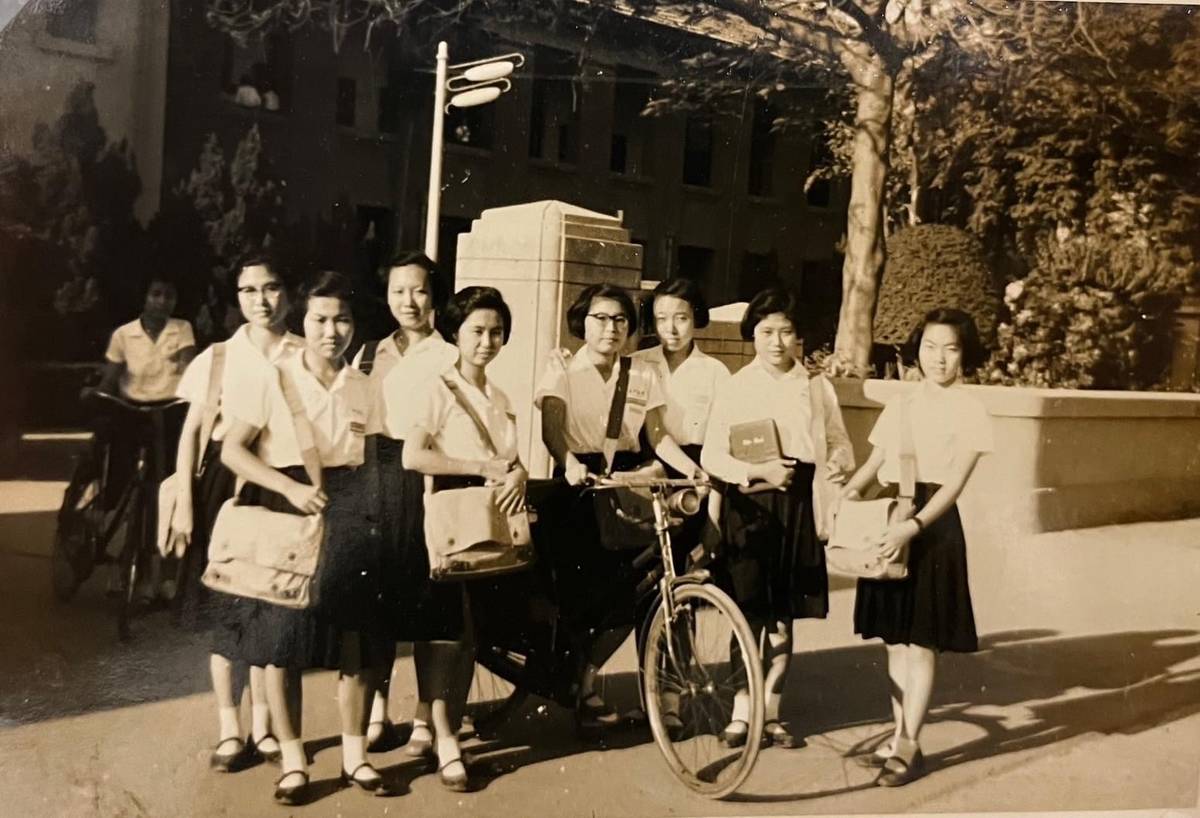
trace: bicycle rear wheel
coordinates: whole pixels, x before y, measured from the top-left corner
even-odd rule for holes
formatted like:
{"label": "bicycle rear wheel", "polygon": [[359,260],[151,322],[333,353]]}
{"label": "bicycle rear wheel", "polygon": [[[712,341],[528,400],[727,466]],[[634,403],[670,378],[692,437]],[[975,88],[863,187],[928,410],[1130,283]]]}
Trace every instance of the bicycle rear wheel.
{"label": "bicycle rear wheel", "polygon": [[470,688],[468,692],[467,711],[473,721],[475,731],[481,736],[487,737],[494,736],[499,728],[518,710],[528,697],[529,690],[522,683],[527,659],[524,655],[489,645],[477,658]]}
{"label": "bicycle rear wheel", "polygon": [[[655,740],[673,774],[692,791],[715,799],[731,795],[748,777],[758,756],[764,723],[763,679],[758,650],[748,623],[732,599],[712,585],[682,584],[674,589],[675,619],[669,622],[665,608],[660,603],[648,630],[642,666],[647,715]],[[748,737],[741,747],[729,748],[721,740],[721,733],[732,719],[734,696],[740,691],[749,692]]]}

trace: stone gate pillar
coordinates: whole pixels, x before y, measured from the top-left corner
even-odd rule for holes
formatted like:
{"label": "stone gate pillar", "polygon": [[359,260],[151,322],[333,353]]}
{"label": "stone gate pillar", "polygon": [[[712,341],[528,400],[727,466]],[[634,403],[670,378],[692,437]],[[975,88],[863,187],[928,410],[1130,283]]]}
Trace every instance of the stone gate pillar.
{"label": "stone gate pillar", "polygon": [[517,414],[521,456],[533,477],[549,476],[550,456],[541,441],[540,414],[533,406],[534,388],[546,369],[551,351],[563,347],[575,351],[582,343],[568,333],[565,310],[584,287],[605,281],[629,290],[636,298],[641,279],[642,247],[633,243],[618,218],[557,201],[541,201],[485,210],[467,233],[458,236],[456,286],[487,285],[499,288],[513,313],[513,326],[510,341],[489,368],[489,375],[508,393]]}

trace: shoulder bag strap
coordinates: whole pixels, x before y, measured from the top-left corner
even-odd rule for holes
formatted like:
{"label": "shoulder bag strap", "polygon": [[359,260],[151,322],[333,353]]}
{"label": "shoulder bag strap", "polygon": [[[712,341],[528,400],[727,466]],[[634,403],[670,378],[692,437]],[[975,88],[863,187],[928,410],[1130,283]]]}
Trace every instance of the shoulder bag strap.
{"label": "shoulder bag strap", "polygon": [[212,357],[205,401],[200,428],[197,455],[195,461],[195,474],[199,475],[203,465],[204,455],[215,427],[216,419],[219,413],[225,355],[225,343],[219,342],[211,345]]}
{"label": "shoulder bag strap", "polygon": [[300,451],[303,464],[313,486],[321,487],[323,483],[322,478],[322,469],[311,423],[305,413],[303,403],[290,377],[281,369],[277,367],[281,389],[294,423],[296,438]]}
{"label": "shoulder bag strap", "polygon": [[458,404],[472,421],[490,457],[497,457],[498,453],[491,436],[483,421],[453,378],[447,374],[443,374],[442,381],[448,388]]}
{"label": "shoulder bag strap", "polygon": [[825,428],[826,420],[826,408],[824,402],[822,377],[817,375],[809,378],[809,392],[811,412],[811,429],[810,436],[812,440],[814,460],[816,467],[816,474],[818,478],[823,474],[827,459],[827,440]]}
{"label": "shoulder bag strap", "polygon": [[362,350],[362,355],[359,362],[359,370],[364,374],[369,376],[372,372],[380,340],[370,340],[365,343]]}
{"label": "shoulder bag strap", "polygon": [[621,356],[619,360],[619,369],[618,376],[606,426],[606,435],[602,449],[606,474],[612,473],[620,435],[623,416],[626,403],[632,360],[627,356]]}
{"label": "shoulder bag strap", "polygon": [[912,516],[916,482],[916,465],[915,448],[912,431],[910,399],[906,396],[901,399],[899,420],[900,428],[900,437],[899,460],[900,480],[899,497],[901,518],[905,519]]}

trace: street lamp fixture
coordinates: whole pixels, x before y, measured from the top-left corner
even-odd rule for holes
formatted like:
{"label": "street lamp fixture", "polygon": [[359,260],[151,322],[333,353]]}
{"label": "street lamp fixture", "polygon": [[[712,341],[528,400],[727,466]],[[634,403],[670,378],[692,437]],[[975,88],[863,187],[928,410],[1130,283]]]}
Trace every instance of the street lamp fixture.
{"label": "street lamp fixture", "polygon": [[438,43],[434,110],[425,241],[425,253],[430,259],[437,260],[442,166],[444,139],[444,118],[451,108],[466,108],[490,103],[512,88],[512,84],[508,77],[525,63],[524,55],[516,52],[486,59],[452,65],[448,65],[449,56],[447,43],[443,41]]}

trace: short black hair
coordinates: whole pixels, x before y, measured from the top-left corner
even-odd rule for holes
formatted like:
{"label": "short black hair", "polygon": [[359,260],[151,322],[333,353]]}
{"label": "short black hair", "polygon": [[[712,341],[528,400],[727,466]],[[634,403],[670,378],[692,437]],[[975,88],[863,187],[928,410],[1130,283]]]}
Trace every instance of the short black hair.
{"label": "short black hair", "polygon": [[233,265],[232,290],[236,292],[241,272],[249,267],[258,266],[266,267],[284,285],[285,289],[291,290],[295,282],[287,265],[283,263],[279,250],[274,243],[267,243],[247,243],[239,253]]}
{"label": "short black hair", "polygon": [[378,273],[380,280],[386,291],[392,269],[409,266],[415,266],[423,269],[426,273],[428,285],[435,310],[440,311],[444,306],[450,294],[447,284],[436,263],[423,252],[416,250],[397,250],[389,259],[386,264],[380,267]]}
{"label": "short black hair", "polygon": [[945,325],[954,328],[962,350],[962,369],[964,375],[971,375],[983,364],[987,354],[980,337],[976,322],[971,314],[961,309],[942,307],[928,311],[914,327],[902,348],[902,355],[909,362],[919,367],[919,349],[926,327],[933,324]]}
{"label": "short black hair", "polygon": [[161,267],[155,266],[144,276],[142,289],[144,293],[148,292],[151,286],[156,283],[160,283],[165,284],[172,288],[178,295],[180,289],[177,276]]}
{"label": "short black hair", "polygon": [[624,289],[608,283],[592,284],[584,289],[568,309],[567,314],[568,329],[575,338],[585,339],[584,323],[593,301],[597,299],[608,299],[616,301],[620,304],[628,322],[628,334],[633,335],[638,330],[638,320],[637,309],[631,297]]}
{"label": "short black hair", "polygon": [[507,343],[511,335],[512,325],[511,311],[499,290],[489,286],[467,286],[452,296],[438,318],[439,330],[445,339],[452,342],[456,339],[461,326],[473,312],[480,310],[493,310],[499,314],[503,323],[503,342]]}
{"label": "short black hair", "polygon": [[306,309],[309,300],[313,298],[326,297],[340,299],[349,309],[353,302],[354,291],[349,278],[340,272],[328,270],[317,271],[302,287],[298,304],[301,310]]}
{"label": "short black hair", "polygon": [[692,279],[684,277],[677,277],[659,283],[651,293],[644,299],[642,320],[646,335],[656,334],[656,323],[654,319],[654,304],[659,297],[668,296],[678,298],[687,302],[691,307],[693,314],[693,323],[695,328],[702,329],[708,326],[710,319],[709,308],[698,283]]}
{"label": "short black hair", "polygon": [[759,322],[773,314],[781,313],[790,320],[797,334],[801,332],[801,325],[799,309],[799,301],[791,290],[783,287],[772,287],[759,292],[750,302],[740,324],[740,333],[742,338],[748,341],[753,340],[755,329]]}

